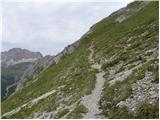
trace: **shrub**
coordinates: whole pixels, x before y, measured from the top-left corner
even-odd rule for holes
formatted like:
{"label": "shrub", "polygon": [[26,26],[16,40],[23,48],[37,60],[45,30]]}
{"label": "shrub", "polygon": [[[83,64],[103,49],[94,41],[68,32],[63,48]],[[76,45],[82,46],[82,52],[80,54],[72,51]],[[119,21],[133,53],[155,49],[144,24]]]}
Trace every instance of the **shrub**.
{"label": "shrub", "polygon": [[126,107],[121,108],[115,107],[114,106],[110,112],[109,111],[109,116],[108,117],[112,119],[112,118],[117,119],[126,119],[133,118],[133,114],[132,113],[128,111]]}
{"label": "shrub", "polygon": [[109,67],[111,67],[116,64],[121,60],[117,58],[113,60],[106,63],[102,65],[102,69],[105,70]]}
{"label": "shrub", "polygon": [[64,116],[65,114],[69,112],[69,109],[64,109],[60,111],[59,111],[56,116],[56,118],[60,118]]}
{"label": "shrub", "polygon": [[158,102],[154,105],[148,104],[150,103],[143,102],[141,103],[140,103],[138,108],[137,109],[137,118],[140,119],[156,119],[154,118],[158,119],[159,117],[159,107],[157,106],[159,106]]}

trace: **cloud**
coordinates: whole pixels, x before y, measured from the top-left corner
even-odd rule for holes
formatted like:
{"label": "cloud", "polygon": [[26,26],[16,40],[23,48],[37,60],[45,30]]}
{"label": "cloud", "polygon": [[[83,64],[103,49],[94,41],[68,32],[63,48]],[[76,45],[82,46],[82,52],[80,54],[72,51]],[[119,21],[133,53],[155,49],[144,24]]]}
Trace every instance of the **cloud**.
{"label": "cloud", "polygon": [[3,5],[3,31],[2,50],[7,50],[14,47],[18,47],[28,49],[34,51],[39,51],[45,54],[49,54],[54,55],[61,51],[67,45],[72,43],[77,40],[86,32],[87,32],[90,27],[97,22],[110,14],[114,11],[122,7],[126,6],[127,3],[119,2],[121,3],[115,2],[72,2],[44,2],[8,2]]}

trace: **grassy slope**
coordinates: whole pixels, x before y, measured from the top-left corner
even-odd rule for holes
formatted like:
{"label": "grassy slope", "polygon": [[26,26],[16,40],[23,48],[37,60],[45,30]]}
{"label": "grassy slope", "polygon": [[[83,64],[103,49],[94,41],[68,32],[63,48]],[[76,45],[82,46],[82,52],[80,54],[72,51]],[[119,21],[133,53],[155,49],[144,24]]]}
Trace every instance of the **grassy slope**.
{"label": "grassy slope", "polygon": [[[60,92],[57,91],[56,93],[42,101],[32,107],[32,111],[29,109],[25,109],[11,117],[12,118],[25,118],[27,117],[33,112],[41,110],[42,111],[50,111],[55,109],[60,103],[56,103],[56,101],[60,100],[61,98],[66,97],[72,95],[70,103],[63,103],[66,104],[71,104],[79,100],[83,95],[88,94],[89,94],[94,87],[95,83],[95,70],[91,69],[88,60],[88,56],[89,52],[87,48],[88,48],[90,41],[86,39],[88,38],[83,38],[81,45],[73,54],[65,57],[62,61],[57,64],[52,66],[44,72],[38,76],[38,80],[36,82],[32,83],[31,84],[32,80],[29,81],[31,82],[26,84],[29,84],[25,87],[24,87],[22,91],[17,92],[14,96],[9,97],[7,100],[2,103],[2,113],[4,113],[17,107],[43,94],[54,89],[56,89],[60,86],[64,85],[66,86],[59,91]],[[44,108],[45,105],[49,106],[49,108]],[[76,116],[81,117],[81,114]]]}
{"label": "grassy slope", "polygon": [[[158,118],[158,109],[157,104],[153,106],[146,104],[141,107],[136,111],[141,111],[137,116],[133,116],[133,114],[129,113],[125,108],[121,109],[117,108],[116,106],[120,101],[124,100],[130,96],[132,92],[131,88],[131,84],[132,84],[137,80],[142,79],[146,70],[153,72],[158,81],[158,66],[153,67],[157,60],[158,52],[156,55],[152,55],[152,60],[148,61],[143,57],[144,52],[150,49],[154,48],[158,48],[158,2],[152,2],[147,6],[137,13],[132,15],[129,19],[119,24],[114,22],[115,17],[116,15],[111,16],[109,19],[104,20],[97,25],[93,30],[93,34],[95,46],[95,52],[96,50],[95,59],[96,61],[100,61],[101,58],[105,58],[108,59],[115,56],[113,60],[105,64],[101,67],[106,71],[106,76],[105,74],[106,79],[104,92],[100,104],[104,115],[109,118]],[[117,82],[113,87],[109,87],[108,73],[109,68],[114,67],[114,66],[122,63],[121,68],[116,73],[123,71],[125,66],[132,63],[137,61],[140,61],[145,64],[140,68],[134,71],[135,72],[125,80],[121,82]],[[131,37],[140,35],[145,32],[149,32],[144,36],[138,37],[131,41],[126,41]],[[111,107],[103,104],[108,102],[111,102]],[[118,93],[119,97],[115,100],[113,100]],[[103,21],[108,21],[109,25]],[[145,106],[149,106],[148,108],[143,107]],[[150,107],[151,112],[148,111]],[[98,32],[101,30],[103,32]]]}
{"label": "grassy slope", "polygon": [[[115,22],[116,14],[113,14],[109,17],[103,20],[98,23],[91,29],[91,33],[82,39],[82,42],[80,46],[74,53],[70,55],[65,57],[61,62],[56,65],[52,66],[44,72],[38,76],[38,80],[32,84],[32,79],[28,84],[23,90],[18,92],[13,96],[10,97],[2,103],[2,113],[9,111],[25,103],[30,100],[39,96],[48,91],[59,88],[58,86],[66,85],[65,87],[51,96],[41,101],[37,104],[33,106],[31,110],[27,108],[25,108],[10,118],[26,118],[34,112],[39,111],[51,111],[56,109],[59,105],[58,101],[62,98],[67,96],[71,96],[71,102],[64,102],[64,104],[68,105],[72,104],[77,101],[85,94],[89,94],[94,87],[95,83],[95,72],[97,71],[91,69],[89,65],[88,58],[89,53],[88,48],[92,41],[94,41],[95,48],[95,53],[94,57],[96,61],[100,61],[101,58],[109,58],[114,55],[116,56],[112,62],[102,68],[107,72],[108,72],[107,68],[119,63],[121,61],[126,61],[122,64],[127,64],[131,63],[140,59],[138,56],[146,50],[148,49],[157,47],[158,43],[157,37],[158,31],[158,2],[152,2],[146,7],[140,11],[133,15],[122,23]],[[115,93],[114,89],[119,87],[123,96],[113,103],[115,105],[120,101],[127,98],[130,94],[130,86],[128,86],[128,82],[122,82],[116,83],[113,89],[108,86],[107,75],[106,73],[106,80],[105,85],[104,94],[101,101],[111,101]],[[119,109],[114,107],[109,114],[101,103],[100,104],[104,115],[111,118],[120,117],[133,117],[124,110],[119,116]],[[68,118],[82,118],[81,113],[86,112],[85,108],[81,107],[78,102],[75,109],[68,116]],[[147,63],[149,67],[134,71],[139,73],[138,78],[134,75],[130,76],[129,85],[139,78],[144,76],[143,73],[144,69],[148,69],[149,68],[151,63]],[[138,35],[146,30],[150,32],[146,36],[139,38],[133,42],[129,43],[127,41],[130,37]],[[56,117],[62,116],[69,111],[66,109],[62,109]],[[157,26],[150,28],[149,24],[153,23]],[[128,44],[132,45],[129,47],[124,47]],[[152,71],[157,71],[157,69],[152,69]],[[124,89],[120,88],[125,85]],[[117,44],[120,47],[116,47]],[[135,53],[136,50],[139,53]],[[123,70],[123,67],[120,69]]]}

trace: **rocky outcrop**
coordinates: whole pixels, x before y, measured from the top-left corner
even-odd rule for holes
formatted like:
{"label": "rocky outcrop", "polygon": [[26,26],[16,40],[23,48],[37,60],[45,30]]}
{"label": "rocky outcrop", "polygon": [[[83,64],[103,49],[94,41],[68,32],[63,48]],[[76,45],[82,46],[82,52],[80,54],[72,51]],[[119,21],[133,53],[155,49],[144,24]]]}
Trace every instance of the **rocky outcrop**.
{"label": "rocky outcrop", "polygon": [[79,45],[80,44],[80,40],[76,41],[76,42],[72,44],[67,46],[68,47],[65,47],[63,51],[58,54],[54,57],[54,60],[57,64],[60,60],[60,59],[67,55],[71,54]]}
{"label": "rocky outcrop", "polygon": [[116,23],[117,22],[121,23],[122,22],[128,18],[133,14],[141,9],[147,4],[150,2],[141,2],[143,1],[136,2],[138,1],[131,3],[127,5],[127,7],[121,9],[117,12],[118,16],[116,19]]}
{"label": "rocky outcrop", "polygon": [[159,92],[158,86],[159,85],[153,82],[151,82],[155,79],[152,72],[148,72],[148,71],[145,73],[145,77],[143,79],[139,80],[135,83],[132,86],[132,91],[133,91],[131,96],[124,101],[119,102],[117,105],[117,106],[121,108],[126,107],[132,112],[137,112],[135,111],[140,103],[144,101],[148,102],[150,104],[155,104],[157,101],[159,97],[158,90]]}
{"label": "rocky outcrop", "polygon": [[48,56],[46,56],[42,58],[37,60],[28,66],[28,67],[25,71],[23,75],[22,75],[20,79],[17,83],[17,86],[16,91],[17,91],[23,88],[24,83],[26,82],[28,78],[32,78],[34,79],[39,72],[40,74],[40,71],[47,69],[49,66],[55,63],[54,58],[54,56],[46,55]]}

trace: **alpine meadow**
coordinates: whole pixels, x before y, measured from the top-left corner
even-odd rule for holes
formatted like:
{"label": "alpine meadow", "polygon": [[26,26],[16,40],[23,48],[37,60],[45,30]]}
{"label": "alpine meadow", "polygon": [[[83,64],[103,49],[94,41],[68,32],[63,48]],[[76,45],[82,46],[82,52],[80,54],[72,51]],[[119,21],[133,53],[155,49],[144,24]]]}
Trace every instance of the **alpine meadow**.
{"label": "alpine meadow", "polygon": [[23,49],[14,48],[6,52],[1,52],[2,78],[2,95],[1,110],[3,119],[55,119],[138,119],[159,119],[159,37],[159,1],[135,1],[130,3],[125,7],[114,12],[110,15],[91,26],[88,32],[82,35],[80,39],[64,48],[61,52],[54,56],[42,56],[40,52],[33,52]]}

